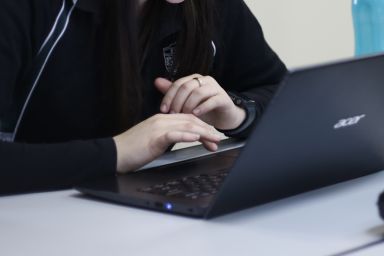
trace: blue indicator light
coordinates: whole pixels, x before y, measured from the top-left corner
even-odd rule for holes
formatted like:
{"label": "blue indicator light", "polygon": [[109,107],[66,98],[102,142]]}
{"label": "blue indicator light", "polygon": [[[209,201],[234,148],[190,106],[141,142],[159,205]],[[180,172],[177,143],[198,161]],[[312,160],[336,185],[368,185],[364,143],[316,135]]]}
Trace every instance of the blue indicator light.
{"label": "blue indicator light", "polygon": [[172,210],[173,209],[173,205],[170,203],[165,203],[165,208],[168,210]]}

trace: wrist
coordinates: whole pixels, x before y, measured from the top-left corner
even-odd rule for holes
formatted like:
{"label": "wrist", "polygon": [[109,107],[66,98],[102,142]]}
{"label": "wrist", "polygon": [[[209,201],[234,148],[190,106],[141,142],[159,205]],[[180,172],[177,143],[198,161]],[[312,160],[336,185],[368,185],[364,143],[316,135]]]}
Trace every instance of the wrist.
{"label": "wrist", "polygon": [[232,120],[234,120],[234,122],[232,122],[231,126],[228,127],[224,130],[232,130],[236,129],[242,125],[246,119],[247,117],[247,113],[245,109],[241,107],[235,105],[234,107],[235,109],[234,111]]}
{"label": "wrist", "polygon": [[113,140],[115,144],[116,150],[116,172],[119,173],[123,173],[124,171],[124,167],[122,154],[121,149],[122,148],[121,145],[119,136],[115,136],[114,138],[113,136]]}
{"label": "wrist", "polygon": [[137,160],[133,156],[132,152],[129,150],[133,147],[128,147],[127,148],[125,139],[123,134],[113,137],[113,138],[116,148],[116,172],[120,174],[122,174],[135,170],[136,167],[137,169],[138,164],[136,164]]}
{"label": "wrist", "polygon": [[244,116],[242,116],[237,120],[241,120],[237,126],[233,129],[216,129],[223,133],[228,137],[235,137],[244,138],[248,136],[251,131],[256,120],[256,105],[254,101],[243,95],[235,94],[237,93],[228,92],[228,94],[231,98],[234,103],[238,108],[243,110]]}

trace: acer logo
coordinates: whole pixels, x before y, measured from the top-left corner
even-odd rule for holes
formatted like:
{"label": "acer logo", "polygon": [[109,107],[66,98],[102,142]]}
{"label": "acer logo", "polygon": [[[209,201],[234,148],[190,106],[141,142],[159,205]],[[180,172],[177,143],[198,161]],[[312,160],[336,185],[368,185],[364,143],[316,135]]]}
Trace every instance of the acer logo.
{"label": "acer logo", "polygon": [[366,115],[364,114],[362,115],[361,115],[345,119],[343,119],[339,121],[334,125],[334,129],[338,129],[347,127],[352,126],[358,124],[360,120],[364,118]]}

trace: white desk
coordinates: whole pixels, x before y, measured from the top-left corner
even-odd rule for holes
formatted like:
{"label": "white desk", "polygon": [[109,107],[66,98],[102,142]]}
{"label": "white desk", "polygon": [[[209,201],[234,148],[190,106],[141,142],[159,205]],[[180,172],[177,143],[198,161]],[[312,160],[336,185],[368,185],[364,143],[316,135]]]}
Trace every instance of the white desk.
{"label": "white desk", "polygon": [[[368,177],[301,195],[211,220],[207,221],[169,215],[81,198],[75,190],[5,197],[0,198],[0,255],[8,256],[25,255],[48,256],[59,255],[104,256],[181,255],[185,256],[208,255],[263,255],[295,255],[330,255],[377,240],[384,231],[384,226],[377,213],[376,200],[378,195],[384,188],[384,172]],[[384,254],[384,246],[374,248]]]}
{"label": "white desk", "polygon": [[384,248],[384,244],[380,244],[380,245],[370,247],[366,249],[353,253],[352,253],[347,256],[383,256]]}

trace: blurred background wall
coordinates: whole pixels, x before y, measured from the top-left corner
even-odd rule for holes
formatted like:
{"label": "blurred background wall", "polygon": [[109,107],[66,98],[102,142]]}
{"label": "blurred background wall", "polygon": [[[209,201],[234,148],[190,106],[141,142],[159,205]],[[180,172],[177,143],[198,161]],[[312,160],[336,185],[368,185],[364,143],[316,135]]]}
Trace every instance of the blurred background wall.
{"label": "blurred background wall", "polygon": [[279,55],[289,68],[302,66],[331,61],[344,58],[352,57],[354,53],[353,28],[351,10],[351,0],[245,0],[261,24],[263,28],[266,39],[272,47]]}

